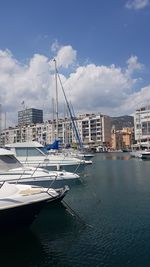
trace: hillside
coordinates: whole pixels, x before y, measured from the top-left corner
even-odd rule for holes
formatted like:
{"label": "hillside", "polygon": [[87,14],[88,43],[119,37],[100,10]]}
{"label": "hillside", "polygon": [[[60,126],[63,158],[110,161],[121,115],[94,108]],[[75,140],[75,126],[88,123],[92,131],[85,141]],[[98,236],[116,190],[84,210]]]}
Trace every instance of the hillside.
{"label": "hillside", "polygon": [[124,116],[115,117],[111,117],[111,126],[115,125],[115,129],[118,130],[120,130],[124,127],[134,127],[134,120],[133,116],[124,115]]}

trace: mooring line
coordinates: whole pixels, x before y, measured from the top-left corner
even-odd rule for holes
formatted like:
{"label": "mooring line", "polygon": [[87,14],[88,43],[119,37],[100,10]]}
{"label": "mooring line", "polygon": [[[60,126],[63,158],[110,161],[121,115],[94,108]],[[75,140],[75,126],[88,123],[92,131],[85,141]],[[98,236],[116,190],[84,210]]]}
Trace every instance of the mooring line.
{"label": "mooring line", "polygon": [[62,202],[67,209],[68,211],[71,215],[76,217],[84,226],[89,226],[87,227],[93,228],[93,226],[88,224],[80,217],[76,211],[72,209],[68,203],[64,200]]}

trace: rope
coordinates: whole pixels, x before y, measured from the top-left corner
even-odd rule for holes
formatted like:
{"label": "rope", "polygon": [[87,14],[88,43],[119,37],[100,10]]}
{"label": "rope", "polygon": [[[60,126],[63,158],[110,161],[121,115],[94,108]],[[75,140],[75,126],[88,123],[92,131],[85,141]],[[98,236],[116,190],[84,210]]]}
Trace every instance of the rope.
{"label": "rope", "polygon": [[93,228],[93,226],[86,223],[77,213],[77,211],[76,213],[64,199],[62,202],[67,209],[67,210],[71,215],[76,217],[84,226],[89,226],[87,227]]}

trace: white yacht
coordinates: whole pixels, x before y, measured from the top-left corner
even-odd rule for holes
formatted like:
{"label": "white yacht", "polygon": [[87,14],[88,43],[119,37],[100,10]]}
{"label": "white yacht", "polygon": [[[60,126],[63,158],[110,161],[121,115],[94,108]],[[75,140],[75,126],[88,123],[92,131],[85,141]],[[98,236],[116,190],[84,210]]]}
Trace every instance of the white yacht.
{"label": "white yacht", "polygon": [[70,185],[73,183],[78,183],[79,181],[79,175],[78,175],[74,173],[63,171],[49,171],[45,169],[41,168],[32,167],[24,166],[15,156],[13,152],[7,149],[0,148],[0,181],[5,181],[13,183],[17,182],[21,183],[25,183],[39,185],[56,188],[61,187],[65,185]]}
{"label": "white yacht", "polygon": [[44,153],[44,146],[39,143],[35,141],[31,142],[15,143],[5,145],[5,147],[10,149],[16,156],[19,161],[26,166],[31,166],[45,168],[51,170],[58,170],[60,169],[67,170],[75,172],[79,172],[87,165],[92,163],[93,162],[89,160],[85,160],[74,157],[69,156],[62,153],[62,154],[56,152],[52,153],[48,153],[48,154]]}
{"label": "white yacht", "polygon": [[0,184],[0,224],[2,232],[4,229],[9,230],[15,227],[29,226],[40,212],[43,207],[49,203],[53,203],[61,201],[67,192],[68,191],[68,187],[57,190],[50,188],[46,188],[28,185],[14,184],[10,184],[6,182]]}
{"label": "white yacht", "polygon": [[150,159],[150,143],[148,142],[142,142],[132,145],[130,155],[132,157],[134,157],[142,159]]}
{"label": "white yacht", "polygon": [[94,153],[90,153],[86,151],[82,150],[69,148],[70,149],[62,149],[61,152],[70,157],[77,158],[84,160],[90,160],[94,157]]}

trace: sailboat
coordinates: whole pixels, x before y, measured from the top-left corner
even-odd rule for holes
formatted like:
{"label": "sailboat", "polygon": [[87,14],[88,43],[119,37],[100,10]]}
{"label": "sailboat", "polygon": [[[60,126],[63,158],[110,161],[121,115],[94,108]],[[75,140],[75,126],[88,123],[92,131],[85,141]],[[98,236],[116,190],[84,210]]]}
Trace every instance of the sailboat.
{"label": "sailboat", "polygon": [[[65,100],[70,117],[72,124],[75,137],[78,149],[76,151],[72,149],[65,150],[65,154],[67,150],[67,155],[73,157],[78,158],[83,160],[87,160],[91,159],[94,155],[95,154],[88,153],[84,150],[83,145],[79,132],[78,126],[75,119],[75,115],[74,113],[73,106],[71,110],[71,108],[68,101],[64,88],[61,81],[59,73],[57,69],[56,61],[54,58],[55,66],[55,70],[56,88],[56,118],[57,124],[56,122],[57,128],[57,139],[58,137],[58,96],[57,81],[57,77],[58,77],[62,90]],[[91,161],[88,162],[92,163]]]}
{"label": "sailboat", "polygon": [[[48,153],[50,154],[45,153],[44,148],[43,150],[43,145],[35,141],[31,141],[33,142],[26,142],[18,143],[20,142],[10,144],[6,144],[5,147],[11,150],[15,155],[18,160],[25,166],[32,167],[30,166],[44,168],[49,170],[66,171],[72,172],[74,173],[74,177],[76,180],[77,176],[75,178],[75,173],[78,172],[78,173],[83,170],[85,166],[92,163],[92,161],[78,158],[74,156],[67,155],[63,153]],[[56,91],[56,139],[57,141],[59,137],[58,134],[58,100],[57,79],[57,73],[58,73],[56,65],[56,61],[54,61],[55,63],[55,69]],[[69,111],[70,109],[67,99],[65,94],[64,94]],[[78,134],[76,128],[77,127],[74,127],[76,132],[76,134]],[[72,120],[73,121],[73,125],[75,125],[74,121]],[[72,118],[71,110],[70,114]],[[73,174],[71,179],[73,180]]]}

